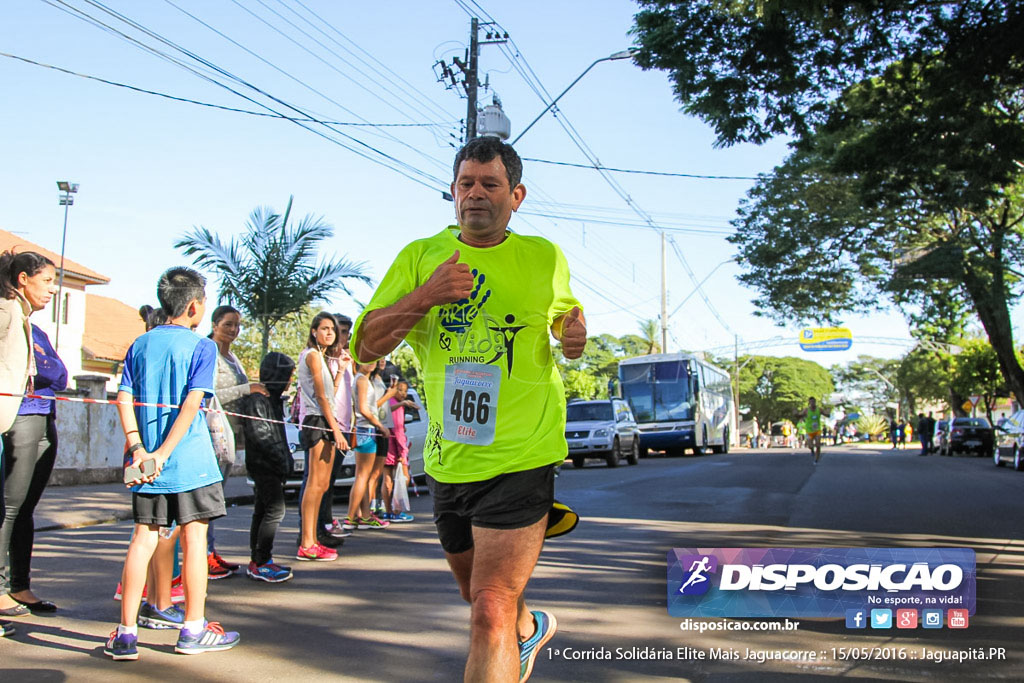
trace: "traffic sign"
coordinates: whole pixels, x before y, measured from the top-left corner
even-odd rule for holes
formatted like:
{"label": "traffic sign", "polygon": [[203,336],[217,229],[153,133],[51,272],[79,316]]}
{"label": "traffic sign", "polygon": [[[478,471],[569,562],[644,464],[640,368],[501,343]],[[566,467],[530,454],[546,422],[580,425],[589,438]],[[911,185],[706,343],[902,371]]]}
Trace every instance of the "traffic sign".
{"label": "traffic sign", "polygon": [[972,407],[976,406],[978,404],[982,397],[981,395],[971,395],[969,398],[970,404],[971,402]]}
{"label": "traffic sign", "polygon": [[973,409],[975,404],[968,400],[961,405],[962,410],[966,413],[970,413]]}

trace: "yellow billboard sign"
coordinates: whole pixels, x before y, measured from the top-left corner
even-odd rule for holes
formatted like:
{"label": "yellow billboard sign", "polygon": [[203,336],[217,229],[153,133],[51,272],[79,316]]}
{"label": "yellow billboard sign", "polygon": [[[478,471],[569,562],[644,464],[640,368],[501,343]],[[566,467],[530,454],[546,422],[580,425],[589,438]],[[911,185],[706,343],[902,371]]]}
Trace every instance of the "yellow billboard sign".
{"label": "yellow billboard sign", "polygon": [[852,345],[852,334],[848,328],[831,327],[827,328],[806,328],[800,331],[799,344],[801,349],[810,352],[833,351],[842,351],[850,349]]}

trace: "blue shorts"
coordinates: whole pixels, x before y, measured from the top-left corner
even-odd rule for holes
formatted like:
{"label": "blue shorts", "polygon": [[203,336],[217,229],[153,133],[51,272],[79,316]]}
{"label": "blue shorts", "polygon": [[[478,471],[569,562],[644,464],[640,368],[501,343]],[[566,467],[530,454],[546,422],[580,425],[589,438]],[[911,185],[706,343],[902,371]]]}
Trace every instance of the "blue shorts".
{"label": "blue shorts", "polygon": [[372,427],[364,427],[356,426],[356,444],[353,449],[357,452],[367,454],[375,454],[377,450],[377,446],[375,438],[376,429]]}

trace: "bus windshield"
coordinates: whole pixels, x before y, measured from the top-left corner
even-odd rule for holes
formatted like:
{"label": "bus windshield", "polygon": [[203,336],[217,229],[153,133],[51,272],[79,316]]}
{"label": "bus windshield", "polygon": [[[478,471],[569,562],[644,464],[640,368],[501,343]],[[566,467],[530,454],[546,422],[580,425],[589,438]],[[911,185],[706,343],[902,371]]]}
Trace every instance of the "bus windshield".
{"label": "bus windshield", "polygon": [[640,423],[693,420],[691,400],[689,365],[687,361],[670,361],[664,362],[620,365],[622,394],[633,410],[636,420]]}

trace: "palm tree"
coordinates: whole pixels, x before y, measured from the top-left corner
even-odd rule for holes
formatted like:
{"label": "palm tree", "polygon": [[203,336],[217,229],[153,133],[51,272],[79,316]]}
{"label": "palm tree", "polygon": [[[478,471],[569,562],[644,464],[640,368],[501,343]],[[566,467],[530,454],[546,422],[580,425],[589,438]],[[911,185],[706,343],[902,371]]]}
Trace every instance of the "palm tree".
{"label": "palm tree", "polygon": [[639,328],[641,332],[641,336],[647,345],[647,354],[661,353],[661,346],[659,342],[659,324],[657,319],[646,319],[639,322]]}
{"label": "palm tree", "polygon": [[219,301],[236,306],[260,327],[262,356],[268,352],[270,330],[283,318],[300,310],[310,302],[325,299],[338,290],[352,295],[344,281],[352,278],[372,285],[370,278],[364,274],[365,263],[357,263],[343,257],[317,263],[317,253],[320,243],[334,234],[333,228],[320,217],[306,215],[294,226],[290,224],[293,197],[290,197],[284,215],[278,215],[271,207],[259,207],[253,210],[246,224],[246,231],[237,241],[234,237],[226,244],[206,227],[198,226],[178,240],[174,246],[183,249],[185,256],[194,256],[193,263],[198,267],[215,273],[221,278]]}

